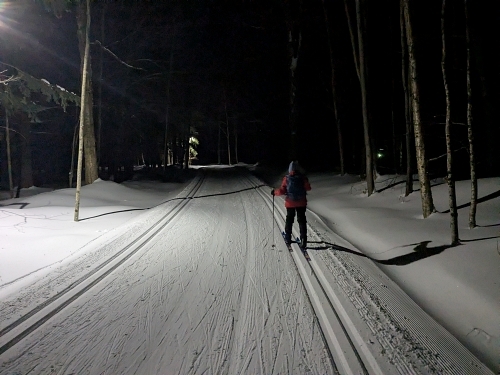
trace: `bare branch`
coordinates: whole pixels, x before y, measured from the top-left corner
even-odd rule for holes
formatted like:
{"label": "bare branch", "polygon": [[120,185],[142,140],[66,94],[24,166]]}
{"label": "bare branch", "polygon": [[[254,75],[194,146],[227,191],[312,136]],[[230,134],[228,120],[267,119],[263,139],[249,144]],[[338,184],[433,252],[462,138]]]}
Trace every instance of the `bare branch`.
{"label": "bare branch", "polygon": [[94,43],[99,45],[102,49],[102,50],[107,52],[120,63],[125,66],[129,68],[139,70],[146,71],[145,69],[137,67],[135,67],[129,64],[122,60],[115,54],[102,44],[100,41],[96,40]]}
{"label": "bare branch", "polygon": [[[444,155],[441,155],[437,157],[428,159],[427,161],[429,162],[431,161],[435,161],[447,156],[447,154],[442,154]],[[465,147],[461,147],[455,150],[453,150],[453,152],[457,152],[463,149],[467,149],[467,147],[463,146]]]}

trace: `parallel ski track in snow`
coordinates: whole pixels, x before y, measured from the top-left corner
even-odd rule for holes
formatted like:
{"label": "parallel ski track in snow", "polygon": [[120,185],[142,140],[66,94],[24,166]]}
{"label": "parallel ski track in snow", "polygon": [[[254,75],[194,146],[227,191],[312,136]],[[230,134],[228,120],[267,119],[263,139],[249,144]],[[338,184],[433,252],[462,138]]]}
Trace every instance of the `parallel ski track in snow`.
{"label": "parallel ski track in snow", "polygon": [[[353,259],[352,255],[337,251],[341,247],[330,246],[329,251],[308,251],[311,261],[306,260],[297,244],[293,244],[292,256],[316,315],[325,340],[340,374],[353,374],[386,375],[388,370],[402,375],[437,374],[461,375],[466,374],[482,374],[493,375],[493,373],[471,353],[453,336],[417,306],[403,291],[396,287],[390,290]],[[356,325],[360,320],[365,322],[369,330],[381,346],[381,353],[374,354],[366,339]],[[330,244],[334,241],[321,234],[319,230],[311,226],[308,219],[308,242]],[[283,227],[286,214],[281,200],[274,202],[275,218],[279,233]],[[345,304],[346,300],[351,302],[360,315],[357,320],[352,318],[352,308],[348,311]],[[267,192],[258,191],[272,211],[272,205]],[[308,210],[308,216],[322,222],[320,218]]]}
{"label": "parallel ski track in snow", "polygon": [[[349,336],[343,322],[339,317],[337,311],[339,307],[337,303],[337,299],[329,293],[329,289],[321,284],[321,280],[312,262],[307,261],[301,251],[297,244],[292,244],[293,250],[290,254],[292,257],[303,284],[307,292],[309,300],[314,310],[326,345],[329,349],[332,360],[336,367],[339,374],[352,375],[368,375],[373,374],[384,375],[374,360],[368,359],[370,366],[368,369],[362,358],[363,354],[358,345],[355,345]],[[283,228],[286,214],[282,207],[281,202],[274,202],[275,218],[278,233]],[[268,196],[261,191],[258,191],[271,210],[273,209],[272,204],[269,200]],[[365,353],[365,357],[372,354]]]}
{"label": "parallel ski track in snow", "polygon": [[7,351],[40,327],[51,318],[59,313],[70,304],[100,282],[140,250],[170,223],[180,212],[184,210],[189,203],[200,189],[205,179],[204,173],[200,173],[186,188],[181,194],[181,197],[177,197],[178,201],[165,213],[161,219],[122,249],[77,280],[58,293],[49,298],[16,320],[0,330],[0,355]]}

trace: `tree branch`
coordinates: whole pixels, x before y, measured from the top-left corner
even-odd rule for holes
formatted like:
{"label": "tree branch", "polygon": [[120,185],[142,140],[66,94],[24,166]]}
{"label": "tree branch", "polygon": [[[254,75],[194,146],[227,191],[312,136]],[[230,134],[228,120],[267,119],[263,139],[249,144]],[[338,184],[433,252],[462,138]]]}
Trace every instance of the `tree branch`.
{"label": "tree branch", "polygon": [[102,50],[107,52],[116,60],[123,65],[129,68],[143,71],[147,71],[145,69],[137,67],[135,67],[129,64],[122,60],[115,54],[102,44],[100,41],[97,40],[91,44],[95,44],[99,45],[102,49]]}
{"label": "tree branch", "polygon": [[[431,161],[435,161],[442,158],[447,156],[447,154],[442,154],[444,155],[441,155],[437,157],[428,159],[427,161],[429,162]],[[461,147],[455,150],[453,150],[454,153],[459,151],[463,149],[468,149],[464,146],[462,147]]]}

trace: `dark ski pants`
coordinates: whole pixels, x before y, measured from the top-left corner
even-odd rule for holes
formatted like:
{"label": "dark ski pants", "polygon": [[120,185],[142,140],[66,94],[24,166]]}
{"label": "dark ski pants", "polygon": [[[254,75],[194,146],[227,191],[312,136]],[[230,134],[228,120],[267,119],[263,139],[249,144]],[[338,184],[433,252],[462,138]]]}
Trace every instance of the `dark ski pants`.
{"label": "dark ski pants", "polygon": [[295,208],[286,208],[287,212],[285,227],[285,241],[289,243],[291,240],[292,227],[294,222],[295,214],[297,214],[297,221],[299,224],[300,238],[304,244],[307,243],[307,227],[306,214],[305,216],[306,211],[306,207],[297,207]]}

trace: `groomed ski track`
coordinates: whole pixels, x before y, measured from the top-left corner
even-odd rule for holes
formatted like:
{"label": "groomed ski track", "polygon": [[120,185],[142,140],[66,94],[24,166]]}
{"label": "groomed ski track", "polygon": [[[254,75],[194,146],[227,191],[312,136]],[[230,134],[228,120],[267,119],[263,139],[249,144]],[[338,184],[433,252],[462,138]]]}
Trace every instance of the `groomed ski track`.
{"label": "groomed ski track", "polygon": [[282,201],[277,198],[273,209],[269,188],[241,167],[224,170],[205,170],[174,200],[140,215],[138,219],[110,236],[108,243],[1,301],[0,310],[0,374],[318,374],[492,374],[450,334],[425,313],[369,260],[340,250],[346,248],[355,249],[325,227],[320,218],[308,211],[310,263],[306,261],[296,244],[291,254],[283,242],[284,213]]}

